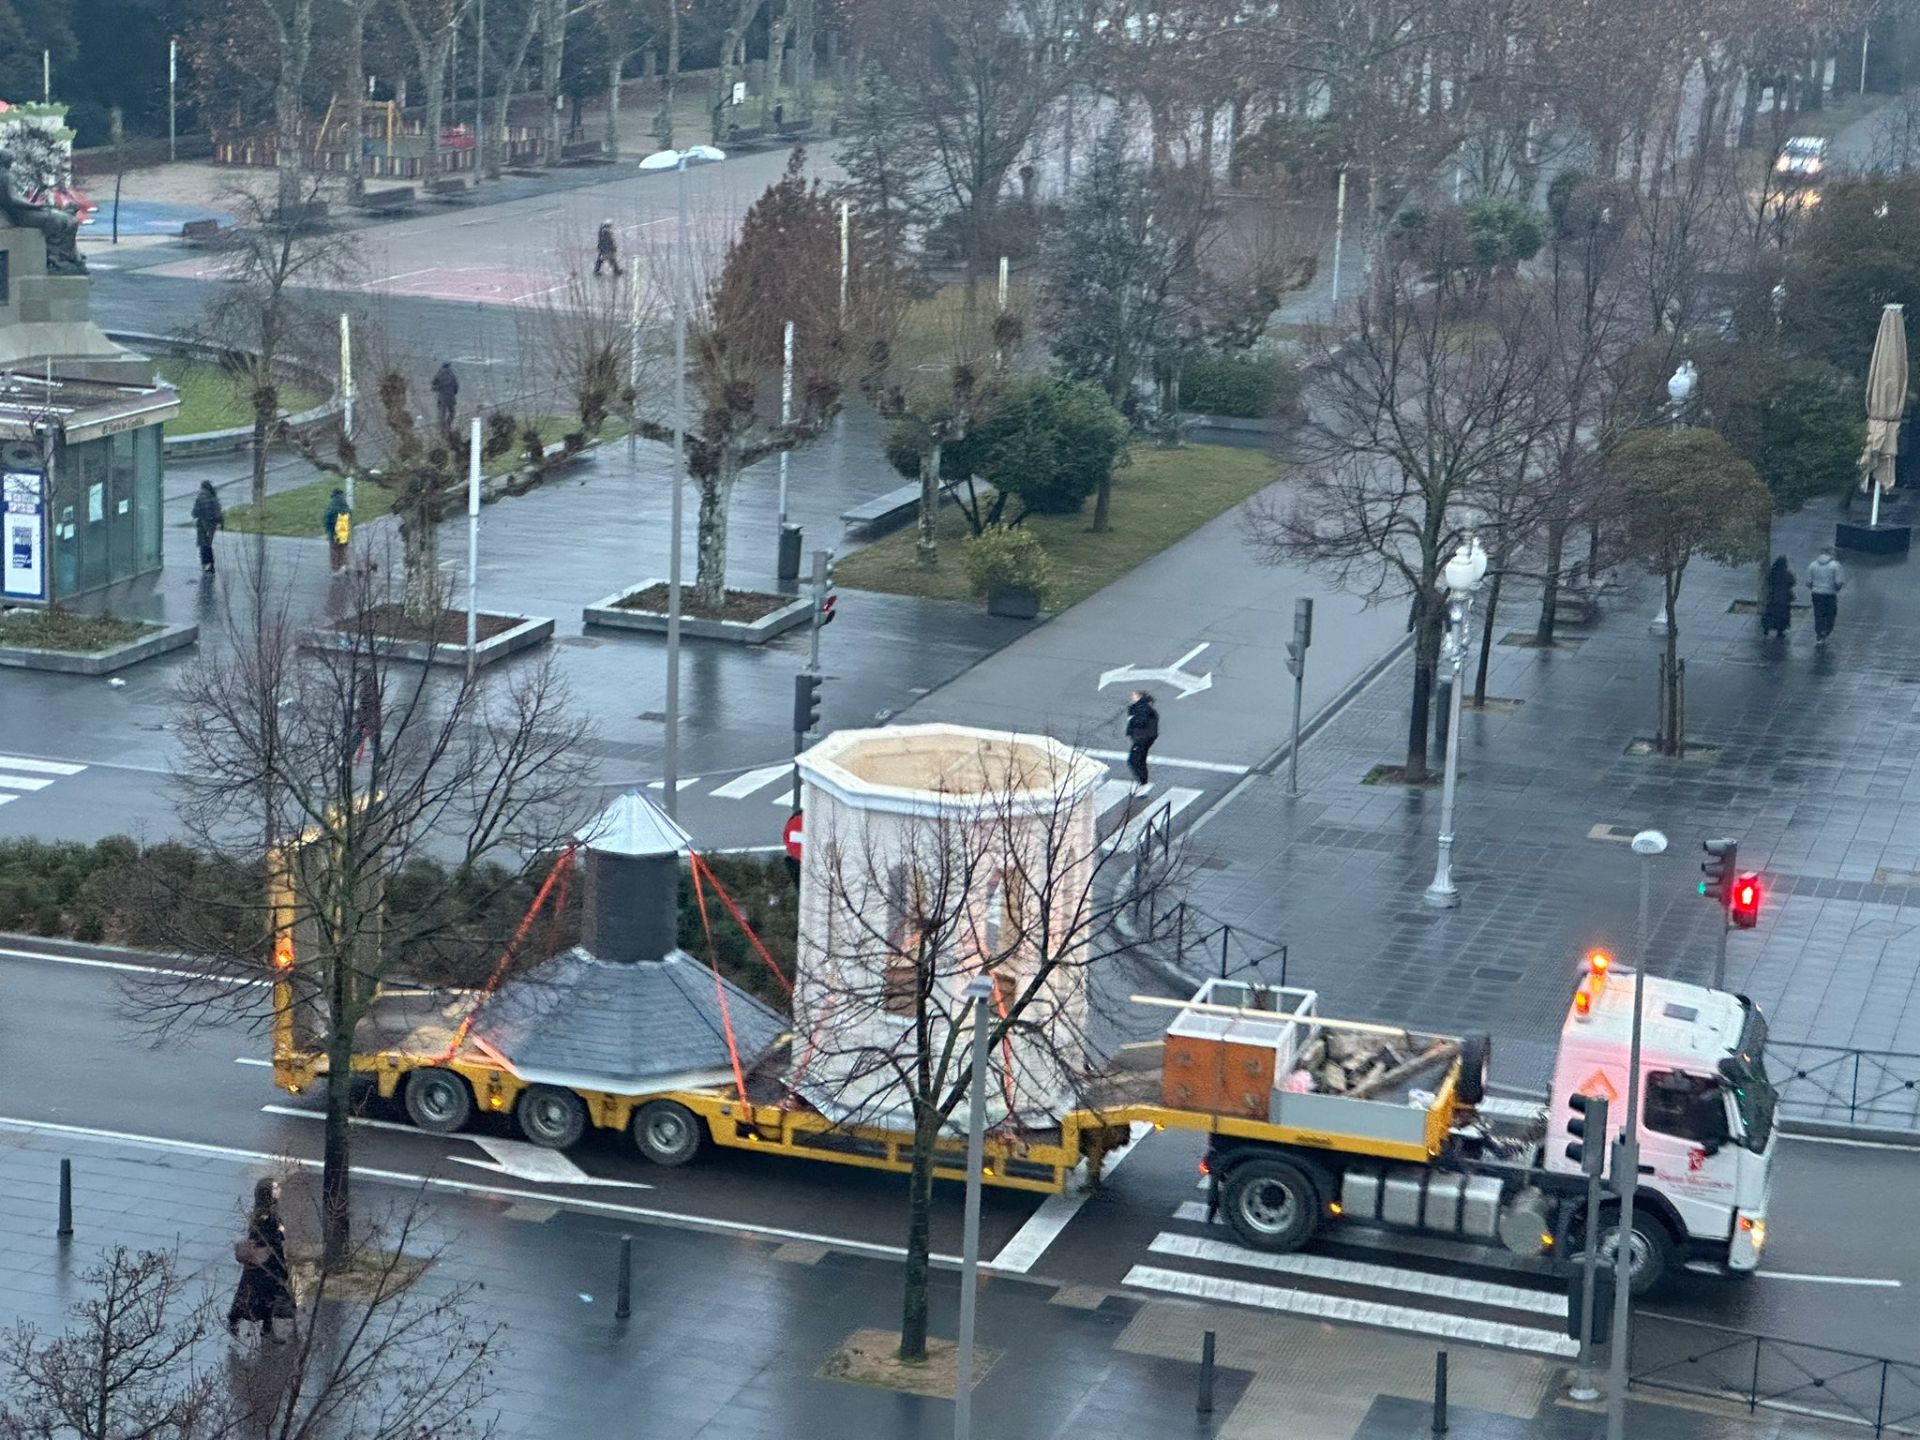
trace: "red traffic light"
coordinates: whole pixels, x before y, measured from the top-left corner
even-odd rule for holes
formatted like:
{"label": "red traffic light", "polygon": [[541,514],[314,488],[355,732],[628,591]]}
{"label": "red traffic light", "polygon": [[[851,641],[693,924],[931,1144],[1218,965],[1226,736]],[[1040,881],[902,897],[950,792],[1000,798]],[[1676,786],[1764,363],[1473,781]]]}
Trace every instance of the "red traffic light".
{"label": "red traffic light", "polygon": [[1752,928],[1757,925],[1763,894],[1760,878],[1757,873],[1749,872],[1740,875],[1734,880],[1730,909],[1730,916],[1734,925],[1743,928]]}

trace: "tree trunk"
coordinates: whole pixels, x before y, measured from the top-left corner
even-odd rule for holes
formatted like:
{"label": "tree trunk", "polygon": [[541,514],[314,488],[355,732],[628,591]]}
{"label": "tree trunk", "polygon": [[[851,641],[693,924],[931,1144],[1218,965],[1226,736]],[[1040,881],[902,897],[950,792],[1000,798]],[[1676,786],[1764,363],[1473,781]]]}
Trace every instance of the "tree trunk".
{"label": "tree trunk", "polygon": [[542,64],[542,92],[545,109],[545,137],[542,161],[550,167],[559,164],[563,146],[561,112],[555,101],[559,100],[567,13],[566,0],[541,0]]}
{"label": "tree trunk", "polygon": [[1406,780],[1412,783],[1424,782],[1428,773],[1428,738],[1431,708],[1440,647],[1441,627],[1445,619],[1445,607],[1424,594],[1415,599],[1413,623],[1415,635],[1414,654],[1415,661],[1408,738],[1408,750],[1404,769]]}
{"label": "tree trunk", "polygon": [[[267,552],[265,524],[259,523],[265,515],[268,446],[277,414],[277,392],[270,379],[257,383],[252,396],[253,424],[250,448],[251,472],[250,501],[256,522],[255,557],[258,577],[264,578]],[[263,367],[271,363],[272,355],[264,350],[258,361]]]}
{"label": "tree trunk", "polygon": [[663,148],[674,148],[675,123],[674,112],[676,85],[681,65],[681,41],[680,12],[677,0],[668,0],[668,37],[666,67],[661,84],[662,103],[655,127],[655,132]]}
{"label": "tree trunk", "polygon": [[421,52],[420,59],[427,81],[426,164],[423,171],[429,180],[439,177],[442,159],[441,138],[443,130],[447,88],[447,73],[457,29],[450,24],[444,36],[435,40]]}
{"label": "tree trunk", "polygon": [[608,159],[617,159],[620,152],[620,104],[624,57],[621,38],[616,37],[611,46],[613,51],[609,63],[609,85],[607,97],[603,146]]}
{"label": "tree trunk", "polygon": [[1536,627],[1536,645],[1549,648],[1554,642],[1561,572],[1569,522],[1565,517],[1557,516],[1548,521],[1542,604]]}
{"label": "tree trunk", "polygon": [[738,7],[722,40],[718,92],[713,113],[712,140],[715,145],[725,145],[733,91],[739,69],[739,54],[745,32],[758,12],[762,0],[739,0]]}
{"label": "tree trunk", "polygon": [[278,178],[278,199],[283,212],[299,200],[299,176],[303,168],[303,91],[311,50],[312,0],[299,0],[292,8],[280,37],[281,50],[274,94],[276,137],[275,162]]}
{"label": "tree trunk", "polygon": [[1110,469],[1101,479],[1096,492],[1095,510],[1091,526],[1092,533],[1106,533],[1110,528],[1110,509],[1112,482],[1112,477]]}
{"label": "tree trunk", "polygon": [[697,562],[695,589],[696,603],[703,608],[717,613],[725,601],[730,496],[737,473],[737,467],[730,457],[722,461],[716,473],[698,477],[699,497],[696,546]]}
{"label": "tree trunk", "polygon": [[794,81],[797,99],[797,118],[803,123],[812,120],[814,100],[814,50],[815,44],[814,21],[814,0],[793,0],[794,28]]}
{"label": "tree trunk", "polygon": [[766,75],[759,106],[761,129],[766,129],[771,122],[771,108],[782,87],[782,76],[787,35],[791,22],[791,0],[785,0],[777,14],[771,19],[769,27]]}
{"label": "tree trunk", "polygon": [[937,519],[940,501],[939,478],[941,465],[942,443],[936,440],[921,456],[920,487],[916,557],[921,567],[932,568],[938,565]]}
{"label": "tree trunk", "polygon": [[353,1001],[348,991],[351,968],[346,956],[335,955],[330,963],[328,1019],[328,1066],[322,1176],[322,1265],[330,1274],[346,1260],[351,1240],[350,1156],[350,1123],[352,1099]]}
{"label": "tree trunk", "polygon": [[1663,588],[1666,604],[1665,673],[1663,677],[1661,752],[1669,756],[1680,755],[1682,744],[1680,729],[1680,690],[1677,660],[1678,633],[1677,616],[1677,597],[1679,590],[1679,576],[1668,578]]}
{"label": "tree trunk", "polygon": [[937,1124],[923,1121],[916,1128],[912,1151],[908,1193],[909,1210],[901,1334],[899,1357],[905,1361],[924,1361],[927,1354],[934,1145],[937,1137]]}
{"label": "tree trunk", "polygon": [[1487,686],[1497,607],[1499,602],[1502,579],[1501,568],[1495,568],[1492,573],[1484,613],[1480,649],[1477,664],[1473,702],[1477,709],[1486,706]]}
{"label": "tree trunk", "polygon": [[527,55],[541,18],[541,6],[530,4],[525,26],[522,31],[510,65],[504,68],[495,104],[496,142],[487,148],[486,173],[489,179],[499,179],[508,145],[508,128],[514,91],[524,71]]}
{"label": "tree trunk", "polygon": [[344,122],[346,157],[347,197],[358,200],[365,192],[365,157],[363,153],[363,110],[365,89],[364,52],[365,6],[353,2],[349,10],[345,51],[343,82],[346,100]]}
{"label": "tree trunk", "polygon": [[439,568],[439,532],[435,517],[430,509],[423,509],[406,518],[403,523],[403,547],[406,566],[404,609],[408,619],[422,625],[434,625],[443,607],[443,596]]}

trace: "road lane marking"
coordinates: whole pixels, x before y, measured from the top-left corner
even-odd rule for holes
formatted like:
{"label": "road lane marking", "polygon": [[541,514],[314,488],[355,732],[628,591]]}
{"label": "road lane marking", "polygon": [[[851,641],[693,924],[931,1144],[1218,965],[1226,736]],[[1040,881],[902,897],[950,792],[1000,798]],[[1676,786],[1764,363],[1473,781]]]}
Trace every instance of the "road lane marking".
{"label": "road lane marking", "polygon": [[1853,1148],[1902,1151],[1920,1156],[1920,1148],[1910,1141],[1878,1141],[1839,1136],[1832,1136],[1797,1133],[1789,1128],[1793,1123],[1791,1117],[1782,1118],[1780,1135],[1783,1141]]}
{"label": "road lane marking", "polygon": [[[1038,1209],[993,1257],[992,1269],[1011,1274],[1026,1274],[1064,1230],[1085,1203],[1091,1191],[1083,1187],[1047,1196]],[[1112,1154],[1103,1168],[1103,1176],[1110,1176],[1137,1147],[1140,1141],[1153,1128],[1148,1122],[1132,1122],[1129,1143]]]}
{"label": "road lane marking", "polygon": [[79,774],[88,767],[81,764],[41,760],[4,754],[0,754],[0,769],[30,772],[61,777],[68,777]]}
{"label": "road lane marking", "polygon": [[[834,1250],[890,1260],[905,1259],[905,1248],[827,1235],[567,1195],[356,1165],[350,1168],[355,1176],[477,1196],[558,1205],[562,1208],[675,1226],[707,1233],[823,1244]],[[320,1170],[321,1160],[60,1123],[0,1117],[0,1129],[83,1138],[273,1166],[291,1164],[306,1170]],[[936,1252],[931,1259],[946,1268],[959,1268],[959,1256]],[[990,1273],[997,1267],[982,1265]]]}
{"label": "road lane marking", "polygon": [[1897,1279],[1838,1276],[1808,1273],[1782,1272],[1762,1269],[1752,1272],[1755,1276],[1771,1279],[1812,1283],[1884,1288],[1902,1288],[1903,1282]]}
{"label": "road lane marking", "polygon": [[599,1186],[648,1190],[655,1188],[645,1182],[605,1179],[589,1174],[559,1151],[522,1141],[496,1137],[463,1136],[488,1154],[490,1160],[476,1160],[465,1157],[450,1157],[456,1162],[502,1173],[513,1179],[533,1183]]}
{"label": "road lane marking", "polygon": [[0,788],[29,792],[36,792],[51,786],[54,782],[52,778],[20,776],[0,773]]}
{"label": "road lane marking", "polygon": [[271,984],[268,980],[219,976],[159,966],[0,947],[0,958],[36,961],[152,976],[198,980],[213,984],[259,987]]}
{"label": "road lane marking", "polygon": [[0,805],[5,805],[21,797],[13,794],[0,794]]}
{"label": "road lane marking", "polygon": [[265,1068],[271,1068],[273,1063],[271,1060],[250,1056],[235,1057],[234,1064]]}
{"label": "road lane marking", "polygon": [[[675,787],[676,795],[700,783],[700,776],[678,778]],[[647,789],[664,792],[666,782],[662,779],[648,782]]]}
{"label": "road lane marking", "polygon": [[1136,1264],[1121,1282],[1129,1287],[1404,1332],[1431,1335],[1497,1347],[1565,1357],[1577,1355],[1577,1342],[1552,1332],[1512,1324],[1172,1270]]}
{"label": "road lane marking", "polygon": [[[1243,776],[1249,773],[1249,765],[1174,757],[1155,754],[1151,758],[1151,765],[1190,769],[1237,776]],[[1091,757],[1119,762],[1127,760],[1129,751],[1091,749],[1083,752]]]}
{"label": "road lane marking", "polygon": [[750,770],[723,785],[716,787],[711,793],[716,798],[739,799],[747,798],[767,785],[792,773],[793,765],[789,762]]}
{"label": "road lane marking", "polygon": [[[412,1125],[362,1116],[349,1116],[349,1123],[356,1128],[374,1129],[416,1135],[428,1134]],[[261,1113],[285,1117],[310,1119],[325,1121],[325,1111],[277,1104],[267,1104],[260,1107]],[[448,1136],[449,1139],[471,1137]]]}
{"label": "road lane marking", "polygon": [[1208,1263],[1253,1268],[1302,1278],[1387,1290],[1454,1302],[1559,1317],[1566,1313],[1565,1295],[1429,1272],[1310,1254],[1273,1254],[1206,1238],[1162,1232],[1148,1246],[1153,1253]]}
{"label": "road lane marking", "polygon": [[1150,827],[1165,823],[1169,828],[1173,820],[1202,795],[1201,791],[1184,787],[1170,787],[1161,795],[1150,800],[1145,808],[1134,814],[1120,830],[1103,842],[1101,850],[1109,852],[1137,846]]}

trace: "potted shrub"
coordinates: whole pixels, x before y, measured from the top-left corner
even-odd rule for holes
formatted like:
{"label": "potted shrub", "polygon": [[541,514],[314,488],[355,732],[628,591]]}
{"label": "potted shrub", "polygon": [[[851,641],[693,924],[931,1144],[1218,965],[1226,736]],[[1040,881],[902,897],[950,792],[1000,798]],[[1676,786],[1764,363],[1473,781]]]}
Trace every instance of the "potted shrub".
{"label": "potted shrub", "polygon": [[974,593],[985,597],[989,614],[1006,618],[1035,619],[1051,587],[1050,560],[1036,536],[1022,529],[993,526],[966,542],[966,568]]}

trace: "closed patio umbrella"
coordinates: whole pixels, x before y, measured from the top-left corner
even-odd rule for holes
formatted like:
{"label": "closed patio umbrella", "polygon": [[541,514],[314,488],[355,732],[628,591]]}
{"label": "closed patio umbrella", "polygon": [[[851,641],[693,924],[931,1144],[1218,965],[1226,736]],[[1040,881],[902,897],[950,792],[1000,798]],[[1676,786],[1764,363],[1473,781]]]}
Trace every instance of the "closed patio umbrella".
{"label": "closed patio umbrella", "polygon": [[1860,461],[1864,486],[1872,490],[1870,525],[1877,526],[1881,494],[1894,486],[1899,431],[1906,406],[1908,386],[1908,364],[1903,305],[1889,302],[1883,310],[1866,380],[1867,444]]}

